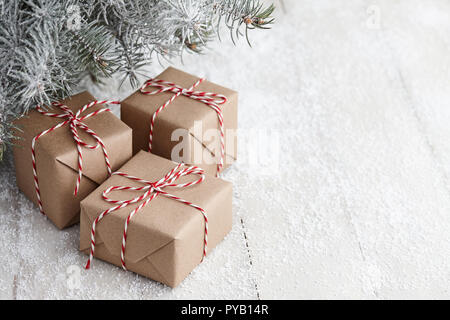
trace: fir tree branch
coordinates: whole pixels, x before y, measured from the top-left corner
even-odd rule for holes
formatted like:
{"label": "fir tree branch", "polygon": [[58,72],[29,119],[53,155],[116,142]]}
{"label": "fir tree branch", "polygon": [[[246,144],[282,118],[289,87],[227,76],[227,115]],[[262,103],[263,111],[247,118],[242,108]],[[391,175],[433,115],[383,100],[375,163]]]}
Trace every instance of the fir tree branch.
{"label": "fir tree branch", "polygon": [[[83,77],[89,75],[95,82],[117,74],[122,77],[122,82],[128,80],[134,88],[138,86],[142,71],[155,55],[158,60],[181,56],[184,52],[201,53],[216,36],[220,39],[220,26],[224,25],[229,29],[233,43],[241,36],[245,36],[249,44],[249,30],[268,28],[273,22],[272,14],[274,9],[273,5],[265,7],[260,0],[95,0],[9,0],[0,2],[0,158],[6,145],[11,143],[14,138],[12,120],[21,116],[31,108],[38,104],[44,106],[68,96]],[[74,17],[80,28],[71,28],[68,23]]]}

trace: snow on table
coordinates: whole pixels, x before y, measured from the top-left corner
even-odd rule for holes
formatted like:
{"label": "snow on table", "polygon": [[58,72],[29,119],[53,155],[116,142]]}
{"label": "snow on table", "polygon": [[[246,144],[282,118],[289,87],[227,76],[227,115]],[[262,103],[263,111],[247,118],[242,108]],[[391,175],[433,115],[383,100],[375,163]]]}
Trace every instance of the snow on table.
{"label": "snow on table", "polygon": [[[234,47],[224,33],[222,43],[216,44],[204,56],[184,55],[184,65],[175,60],[175,66],[239,91],[239,160],[224,176],[234,183],[234,223],[232,232],[178,288],[173,289],[98,260],[89,272],[82,269],[86,256],[78,252],[79,226],[58,231],[16,188],[11,155],[0,166],[0,298],[26,299],[109,298],[161,299],[170,298],[244,298],[248,299],[267,298],[450,298],[450,107],[450,37],[450,3],[446,1],[378,1],[286,0],[278,2],[277,21],[271,31],[251,33],[253,48],[249,48],[243,40]],[[100,98],[116,98],[118,79],[98,88],[87,82],[81,85]],[[165,68],[154,61],[149,75],[155,75]],[[119,89],[119,98],[124,98],[132,92],[128,86]],[[255,154],[266,161],[255,162]]]}

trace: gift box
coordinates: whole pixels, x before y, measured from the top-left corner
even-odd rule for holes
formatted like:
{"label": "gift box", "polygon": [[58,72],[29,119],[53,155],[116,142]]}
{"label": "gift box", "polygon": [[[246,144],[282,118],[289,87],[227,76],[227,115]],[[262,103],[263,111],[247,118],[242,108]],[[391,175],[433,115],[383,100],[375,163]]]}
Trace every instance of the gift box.
{"label": "gift box", "polygon": [[80,250],[91,256],[86,268],[94,264],[92,272],[95,272],[95,257],[173,287],[177,286],[227,234],[231,230],[232,220],[232,184],[210,175],[203,175],[203,170],[179,164],[144,151],[141,151],[81,202],[80,235]]}
{"label": "gift box", "polygon": [[83,92],[45,109],[38,107],[16,121],[15,125],[22,130],[17,130],[16,134],[19,138],[13,149],[17,184],[20,190],[33,202],[39,206],[41,211],[60,229],[67,227],[79,221],[80,201],[92,191],[109,176],[109,172],[118,168],[132,157],[132,134],[131,129],[99,102],[88,92]]}
{"label": "gift box", "polygon": [[[236,160],[237,150],[237,108],[238,96],[237,92],[170,67],[154,79],[150,79],[137,91],[122,102],[121,107],[121,119],[133,129],[133,149],[135,154],[138,150],[149,151],[165,158],[198,166],[202,168],[209,174],[215,174],[231,165]],[[222,159],[222,167],[218,166]]]}

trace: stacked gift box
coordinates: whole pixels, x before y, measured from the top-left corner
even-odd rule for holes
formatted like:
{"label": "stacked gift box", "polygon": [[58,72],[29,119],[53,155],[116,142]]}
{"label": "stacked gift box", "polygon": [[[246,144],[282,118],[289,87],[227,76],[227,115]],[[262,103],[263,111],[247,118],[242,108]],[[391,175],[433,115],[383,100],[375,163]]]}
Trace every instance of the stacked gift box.
{"label": "stacked gift box", "polygon": [[80,222],[80,250],[90,256],[86,268],[90,267],[95,257],[174,287],[178,285],[230,231],[232,214],[232,185],[218,176],[235,161],[237,150],[237,92],[193,76],[173,68],[169,68],[156,78],[147,80],[141,88],[121,103],[121,119],[116,118],[106,106],[119,101],[99,101],[86,91],[47,107],[38,107],[16,122],[20,139],[14,149],[17,184],[21,191],[40,208],[41,213],[61,229]]}

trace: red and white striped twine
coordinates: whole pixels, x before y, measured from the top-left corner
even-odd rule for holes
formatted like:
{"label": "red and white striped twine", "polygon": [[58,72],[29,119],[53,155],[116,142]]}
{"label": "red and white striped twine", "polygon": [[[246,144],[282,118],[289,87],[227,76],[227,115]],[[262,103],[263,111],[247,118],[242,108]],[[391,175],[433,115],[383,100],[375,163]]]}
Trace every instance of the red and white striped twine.
{"label": "red and white striped twine", "polygon": [[[103,191],[102,197],[106,201],[117,205],[102,212],[93,222],[91,232],[91,245],[90,254],[87,262],[85,268],[89,270],[94,254],[96,241],[95,238],[96,227],[100,220],[111,213],[132,204],[145,200],[128,215],[124,227],[121,249],[121,260],[122,268],[126,271],[125,255],[127,235],[128,226],[133,216],[159,195],[161,195],[180,202],[197,209],[203,216],[205,222],[203,254],[202,260],[206,256],[207,250],[208,220],[205,210],[198,206],[190,202],[168,193],[162,189],[168,187],[184,188],[201,183],[205,178],[203,169],[193,166],[187,167],[180,169],[183,164],[179,164],[164,176],[159,181],[153,182],[142,179],[120,172],[114,172],[113,175],[117,175],[145,184],[140,187],[116,186],[112,186]],[[126,190],[145,191],[142,195],[128,200],[114,200],[106,196],[113,191]],[[191,182],[179,184],[174,183],[178,178],[192,174],[200,175],[198,179]]]}
{"label": "red and white striped twine", "polygon": [[[103,108],[95,111],[84,116],[79,116],[86,110],[96,105],[103,104],[120,104],[120,101],[110,101],[106,100],[100,101],[95,100],[87,104],[75,113],[68,107],[59,103],[53,103],[52,105],[63,111],[63,113],[51,113],[44,110],[39,106],[37,106],[36,110],[46,116],[64,119],[64,121],[52,127],[41,132],[33,138],[31,147],[32,163],[35,187],[40,212],[45,215],[41,199],[38,176],[37,175],[36,154],[35,150],[37,140],[41,137],[67,124],[69,124],[72,135],[77,145],[78,155],[78,176],[75,187],[74,194],[76,196],[78,192],[82,176],[83,168],[82,147],[90,149],[102,148],[109,176],[111,173],[111,166],[106,148],[101,138],[92,130],[88,126],[81,121],[83,121],[98,114],[107,111],[111,110],[107,108]],[[90,135],[96,140],[96,144],[92,145],[85,143],[80,137],[78,133],[78,128]]]}
{"label": "red and white striped twine", "polygon": [[[227,102],[227,98],[223,95],[219,94],[200,91],[194,91],[192,90],[205,80],[204,78],[200,79],[188,89],[186,89],[171,82],[159,79],[151,78],[144,83],[140,90],[141,93],[148,95],[154,95],[163,92],[167,92],[176,93],[172,97],[156,110],[151,119],[149,137],[149,152],[151,152],[152,148],[153,133],[155,120],[158,114],[177,98],[181,95],[197,100],[205,104],[214,110],[217,114],[219,122],[220,132],[221,153],[219,161],[217,165],[217,171],[216,176],[219,176],[219,174],[223,168],[225,155],[224,126],[223,114],[221,108],[218,106]],[[153,87],[159,89],[154,91],[145,91],[149,87]]]}

